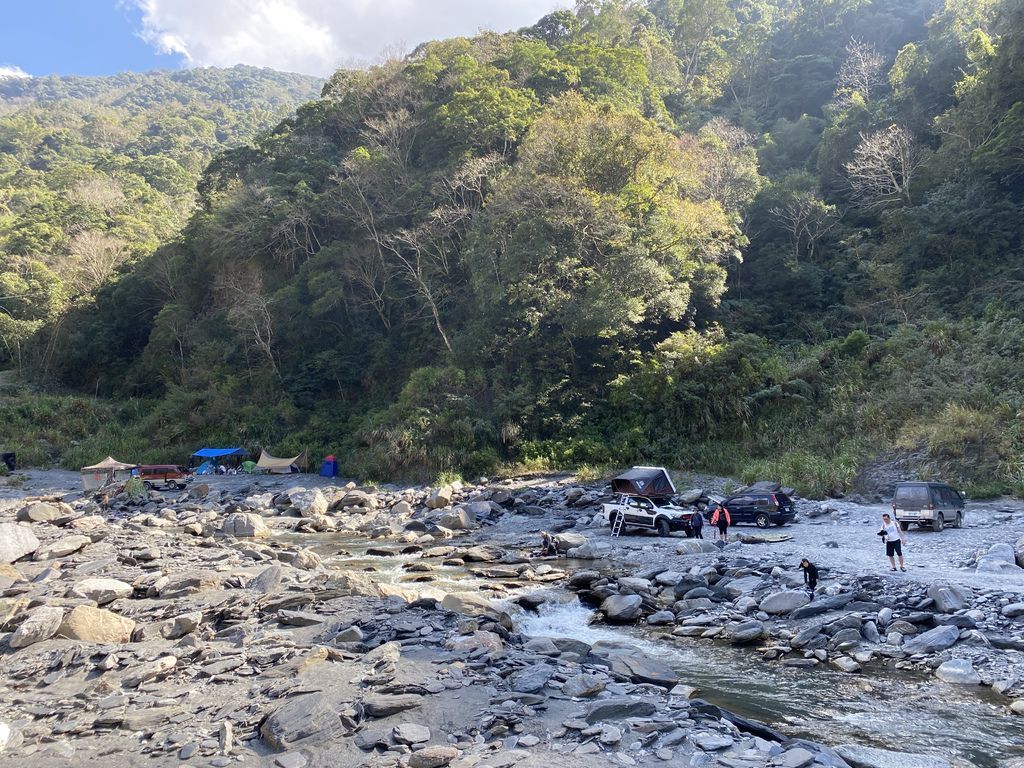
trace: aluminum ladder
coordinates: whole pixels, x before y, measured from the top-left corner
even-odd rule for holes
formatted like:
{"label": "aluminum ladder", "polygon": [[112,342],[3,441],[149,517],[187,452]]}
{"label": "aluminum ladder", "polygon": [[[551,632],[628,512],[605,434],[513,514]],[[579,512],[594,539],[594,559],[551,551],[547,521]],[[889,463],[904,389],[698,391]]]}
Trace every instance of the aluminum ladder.
{"label": "aluminum ladder", "polygon": [[612,525],[611,534],[612,537],[618,537],[620,536],[624,526],[624,514],[618,513],[615,518]]}

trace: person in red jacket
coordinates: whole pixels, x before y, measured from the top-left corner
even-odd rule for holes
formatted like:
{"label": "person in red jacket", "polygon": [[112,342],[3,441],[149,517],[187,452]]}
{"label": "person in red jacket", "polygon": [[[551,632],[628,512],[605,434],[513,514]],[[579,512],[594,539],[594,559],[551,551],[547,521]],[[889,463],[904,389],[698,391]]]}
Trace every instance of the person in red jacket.
{"label": "person in red jacket", "polygon": [[728,544],[728,529],[731,524],[731,517],[727,508],[723,506],[719,505],[715,510],[711,518],[711,524],[716,527],[724,542]]}

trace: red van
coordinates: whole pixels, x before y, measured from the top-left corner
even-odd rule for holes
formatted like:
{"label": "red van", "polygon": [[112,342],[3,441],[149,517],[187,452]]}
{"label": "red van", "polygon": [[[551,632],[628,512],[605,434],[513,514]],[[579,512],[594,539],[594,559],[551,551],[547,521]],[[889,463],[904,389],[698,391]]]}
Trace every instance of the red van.
{"label": "red van", "polygon": [[168,489],[184,489],[191,478],[187,470],[181,467],[173,465],[139,465],[138,470],[138,475],[143,481],[147,490],[151,490],[158,486]]}

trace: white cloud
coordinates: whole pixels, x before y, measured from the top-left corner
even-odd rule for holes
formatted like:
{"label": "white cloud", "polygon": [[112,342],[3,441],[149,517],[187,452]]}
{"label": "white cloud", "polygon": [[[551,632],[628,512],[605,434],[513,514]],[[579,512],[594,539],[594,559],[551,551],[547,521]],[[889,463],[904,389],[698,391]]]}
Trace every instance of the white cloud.
{"label": "white cloud", "polygon": [[19,67],[12,65],[4,64],[0,64],[0,80],[7,79],[24,79],[32,77]]}
{"label": "white cloud", "polygon": [[503,31],[529,25],[553,9],[569,5],[569,0],[131,0],[143,13],[142,37],[163,53],[179,54],[191,66],[229,66],[241,63],[325,76],[342,65],[376,60],[383,51],[400,45],[410,50],[423,41],[459,35],[472,35],[482,27]]}

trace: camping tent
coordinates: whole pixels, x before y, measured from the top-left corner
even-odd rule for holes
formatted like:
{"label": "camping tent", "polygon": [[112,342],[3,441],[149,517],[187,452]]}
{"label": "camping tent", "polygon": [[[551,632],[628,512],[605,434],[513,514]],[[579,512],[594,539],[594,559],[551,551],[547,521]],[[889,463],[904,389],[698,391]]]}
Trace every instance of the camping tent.
{"label": "camping tent", "polygon": [[338,477],[338,463],[334,455],[327,455],[324,460],[321,468],[320,475],[326,477]]}
{"label": "camping tent", "polygon": [[634,467],[612,479],[613,492],[617,493],[656,498],[671,496],[677,492],[666,470],[660,467]]}
{"label": "camping tent", "polygon": [[131,472],[135,469],[137,465],[121,462],[109,457],[94,465],[81,468],[81,475],[84,488],[88,491],[95,490],[120,481],[126,481],[131,476]]}
{"label": "camping tent", "polygon": [[256,463],[250,460],[246,460],[241,463],[241,469],[246,473],[253,473],[256,469]]}
{"label": "camping tent", "polygon": [[191,455],[191,456],[206,459],[218,459],[230,457],[241,457],[245,456],[247,452],[242,448],[202,448]]}
{"label": "camping tent", "polygon": [[277,458],[261,450],[261,454],[259,460],[256,465],[256,469],[268,472],[272,474],[288,474],[292,472],[298,471],[298,468],[309,463],[304,452],[292,458]]}

